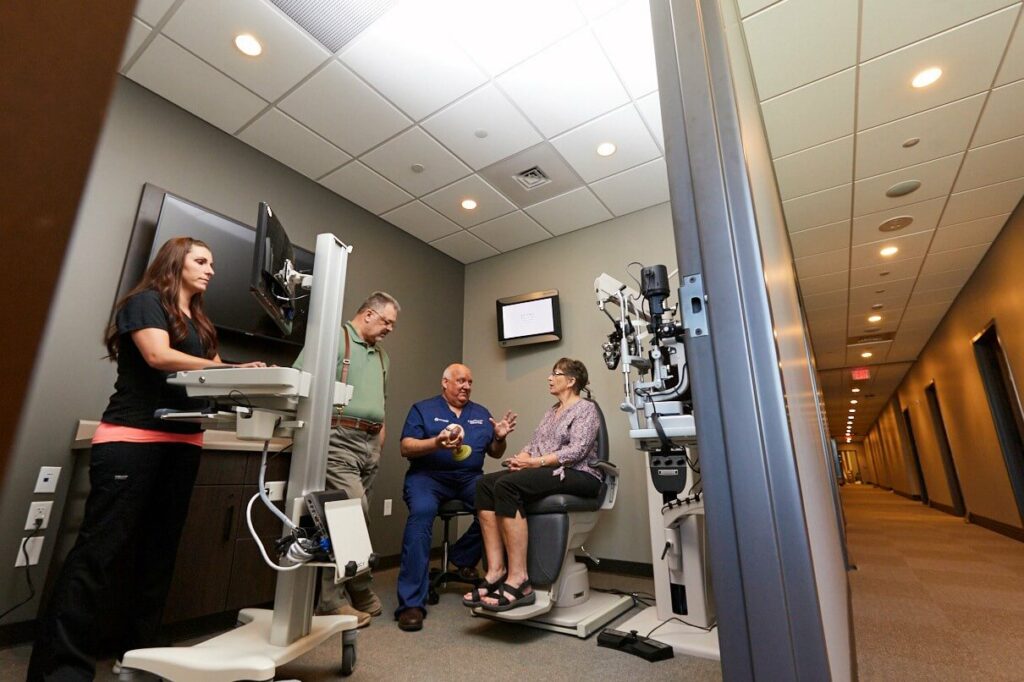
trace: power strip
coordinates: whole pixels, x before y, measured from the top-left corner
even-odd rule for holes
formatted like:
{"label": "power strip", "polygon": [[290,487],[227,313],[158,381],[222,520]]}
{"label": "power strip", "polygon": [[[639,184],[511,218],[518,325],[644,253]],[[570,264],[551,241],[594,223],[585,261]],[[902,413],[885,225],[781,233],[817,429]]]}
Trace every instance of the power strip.
{"label": "power strip", "polygon": [[636,631],[624,632],[608,628],[598,634],[598,645],[600,646],[614,649],[638,656],[648,661],[653,662],[674,658],[674,653],[671,646],[649,638],[638,635]]}

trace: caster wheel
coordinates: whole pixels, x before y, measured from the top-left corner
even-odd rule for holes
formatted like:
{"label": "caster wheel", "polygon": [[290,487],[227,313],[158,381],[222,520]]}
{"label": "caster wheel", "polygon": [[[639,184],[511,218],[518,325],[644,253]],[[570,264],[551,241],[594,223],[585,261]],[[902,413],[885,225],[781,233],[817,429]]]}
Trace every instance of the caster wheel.
{"label": "caster wheel", "polygon": [[431,605],[435,605],[439,603],[439,595],[436,590],[431,589],[428,594],[427,602]]}
{"label": "caster wheel", "polygon": [[343,651],[341,671],[342,676],[350,676],[354,670],[356,662],[356,649],[354,645],[343,645]]}

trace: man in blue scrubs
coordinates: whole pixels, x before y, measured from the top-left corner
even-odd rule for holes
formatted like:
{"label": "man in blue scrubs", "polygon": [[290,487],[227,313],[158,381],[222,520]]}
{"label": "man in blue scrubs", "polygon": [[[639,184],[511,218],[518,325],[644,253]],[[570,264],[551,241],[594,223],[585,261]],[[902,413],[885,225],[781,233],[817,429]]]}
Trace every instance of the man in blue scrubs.
{"label": "man in blue scrubs", "polygon": [[[463,364],[451,364],[443,373],[441,394],[414,404],[409,412],[401,436],[400,451],[411,463],[405,479],[404,498],[410,512],[404,533],[398,584],[398,607],[395,614],[401,629],[409,631],[421,630],[429,587],[429,557],[434,519],[441,504],[452,499],[462,500],[470,509],[474,509],[476,483],[483,474],[484,454],[500,459],[506,448],[505,438],[514,430],[517,416],[509,410],[500,421],[495,421],[486,408],[469,400],[473,383],[471,370]],[[473,571],[481,556],[482,544],[479,524],[475,521],[451,548],[450,560],[456,567]]]}

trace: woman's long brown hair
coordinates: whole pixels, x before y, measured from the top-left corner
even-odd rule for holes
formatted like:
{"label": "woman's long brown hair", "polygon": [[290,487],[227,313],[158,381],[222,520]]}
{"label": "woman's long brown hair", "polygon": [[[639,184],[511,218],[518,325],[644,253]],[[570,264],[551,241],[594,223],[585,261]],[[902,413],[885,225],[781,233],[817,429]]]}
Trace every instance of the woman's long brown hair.
{"label": "woman's long brown hair", "polygon": [[[181,276],[186,255],[196,246],[210,249],[204,242],[188,237],[175,237],[163,244],[152,262],[146,270],[141,281],[115,305],[112,325],[108,329],[104,340],[111,360],[116,360],[119,350],[120,335],[117,328],[117,316],[129,298],[143,291],[151,289],[157,292],[161,304],[171,323],[169,334],[172,346],[183,341],[187,336],[187,321],[178,306],[178,298],[181,285]],[[191,299],[189,306],[192,319],[206,353],[205,357],[211,359],[217,355],[217,337],[216,330],[204,311],[202,293],[196,293]]]}

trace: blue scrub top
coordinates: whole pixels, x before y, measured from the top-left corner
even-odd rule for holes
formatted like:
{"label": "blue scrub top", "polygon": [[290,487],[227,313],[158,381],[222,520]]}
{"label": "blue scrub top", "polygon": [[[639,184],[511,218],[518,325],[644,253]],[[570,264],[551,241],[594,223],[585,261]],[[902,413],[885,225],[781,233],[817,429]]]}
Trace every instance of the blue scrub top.
{"label": "blue scrub top", "polygon": [[485,455],[485,450],[493,438],[493,427],[490,422],[491,415],[487,409],[477,403],[469,402],[462,408],[461,416],[456,416],[442,395],[416,402],[410,410],[402,430],[401,438],[409,437],[423,439],[436,437],[443,429],[453,423],[461,425],[465,434],[463,443],[472,447],[472,454],[463,461],[454,461],[450,449],[440,449],[410,460],[410,471],[482,471]]}

